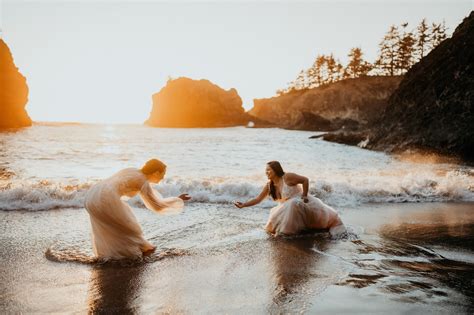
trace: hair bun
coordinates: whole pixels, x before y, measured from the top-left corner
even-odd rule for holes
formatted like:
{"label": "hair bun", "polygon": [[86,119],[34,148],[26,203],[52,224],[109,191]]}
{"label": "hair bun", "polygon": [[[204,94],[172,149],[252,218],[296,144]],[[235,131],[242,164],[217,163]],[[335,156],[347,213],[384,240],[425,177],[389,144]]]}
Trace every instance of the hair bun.
{"label": "hair bun", "polygon": [[162,172],[166,169],[166,165],[164,163],[157,159],[152,159],[148,161],[147,161],[141,170],[145,175],[148,175],[154,173],[158,171]]}

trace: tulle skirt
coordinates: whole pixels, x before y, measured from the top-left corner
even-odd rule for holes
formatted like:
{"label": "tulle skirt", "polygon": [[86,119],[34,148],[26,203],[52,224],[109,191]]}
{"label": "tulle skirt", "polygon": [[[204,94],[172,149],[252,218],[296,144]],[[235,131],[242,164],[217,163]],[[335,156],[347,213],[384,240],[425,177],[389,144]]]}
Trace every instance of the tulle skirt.
{"label": "tulle skirt", "polygon": [[85,203],[85,207],[90,216],[92,231],[92,239],[93,249],[96,256],[101,259],[115,259],[141,257],[143,252],[156,248],[144,239],[143,232],[132,211],[128,204],[121,200],[119,195],[116,191],[105,185],[98,184],[90,189],[86,197]]}
{"label": "tulle skirt", "polygon": [[313,196],[308,196],[308,202],[306,203],[299,197],[291,198],[283,202],[271,209],[269,218],[265,228],[270,233],[278,235],[294,235],[310,229],[328,229],[331,235],[337,235],[345,232],[346,230],[337,212],[331,207],[325,204],[319,199]]}

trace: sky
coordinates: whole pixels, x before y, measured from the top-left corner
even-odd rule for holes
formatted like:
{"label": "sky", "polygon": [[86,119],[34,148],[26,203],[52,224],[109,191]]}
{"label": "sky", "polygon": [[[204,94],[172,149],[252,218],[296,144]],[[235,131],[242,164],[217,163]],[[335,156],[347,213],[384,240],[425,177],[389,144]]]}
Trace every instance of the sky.
{"label": "sky", "polygon": [[147,119],[152,106],[152,95],[164,87],[168,78],[184,76],[195,79],[207,79],[225,89],[236,88],[247,110],[253,106],[253,99],[273,97],[277,89],[286,87],[287,83],[294,79],[301,69],[310,67],[316,55],[332,53],[344,63],[347,59],[347,54],[352,47],[361,47],[368,61],[373,61],[377,55],[378,44],[391,24],[399,25],[407,21],[413,29],[424,17],[431,23],[445,20],[449,36],[458,24],[473,10],[474,0],[327,1],[180,1],[46,1],[0,0],[0,26],[3,38],[12,51],[16,65],[27,79],[30,91],[27,110],[34,121],[65,121],[103,123],[141,123]]}

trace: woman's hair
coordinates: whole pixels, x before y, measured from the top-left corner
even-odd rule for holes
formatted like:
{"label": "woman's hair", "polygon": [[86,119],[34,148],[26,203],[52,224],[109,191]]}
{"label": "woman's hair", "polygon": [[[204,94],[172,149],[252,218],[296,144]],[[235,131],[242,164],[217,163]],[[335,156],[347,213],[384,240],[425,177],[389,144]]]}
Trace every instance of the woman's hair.
{"label": "woman's hair", "polygon": [[158,171],[160,172],[164,172],[166,170],[166,166],[164,163],[157,159],[152,159],[148,161],[147,161],[143,167],[141,169],[142,172],[146,175],[152,174]]}
{"label": "woman's hair", "polygon": [[[266,164],[275,172],[275,173],[278,177],[282,177],[285,173],[282,168],[281,164],[277,161],[271,161]],[[277,199],[275,186],[272,180],[271,179],[269,183],[270,195],[272,196],[273,200],[276,200]]]}

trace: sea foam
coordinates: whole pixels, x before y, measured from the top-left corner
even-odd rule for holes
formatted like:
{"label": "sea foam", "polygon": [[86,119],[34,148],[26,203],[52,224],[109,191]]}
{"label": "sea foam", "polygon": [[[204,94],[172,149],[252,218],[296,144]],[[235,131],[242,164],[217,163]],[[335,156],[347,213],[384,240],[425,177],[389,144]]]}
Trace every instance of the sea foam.
{"label": "sea foam", "polygon": [[[460,172],[451,171],[442,176],[435,176],[431,174],[407,174],[398,178],[377,176],[362,178],[339,178],[332,180],[322,179],[312,182],[309,192],[335,208],[356,206],[365,203],[436,202],[474,201],[474,179],[472,175]],[[12,182],[0,188],[0,210],[28,210],[32,211],[65,208],[82,208],[86,192],[96,181],[70,184],[66,183],[42,180],[34,182],[24,181]],[[266,182],[248,181],[244,179],[219,177],[215,179],[189,179],[181,178],[167,179],[155,187],[163,196],[176,196],[182,193],[189,193],[192,197],[191,202],[197,203],[230,204],[235,201],[245,201],[258,195]],[[145,207],[138,196],[127,201],[132,207]],[[276,204],[268,198],[260,206],[267,208]]]}

